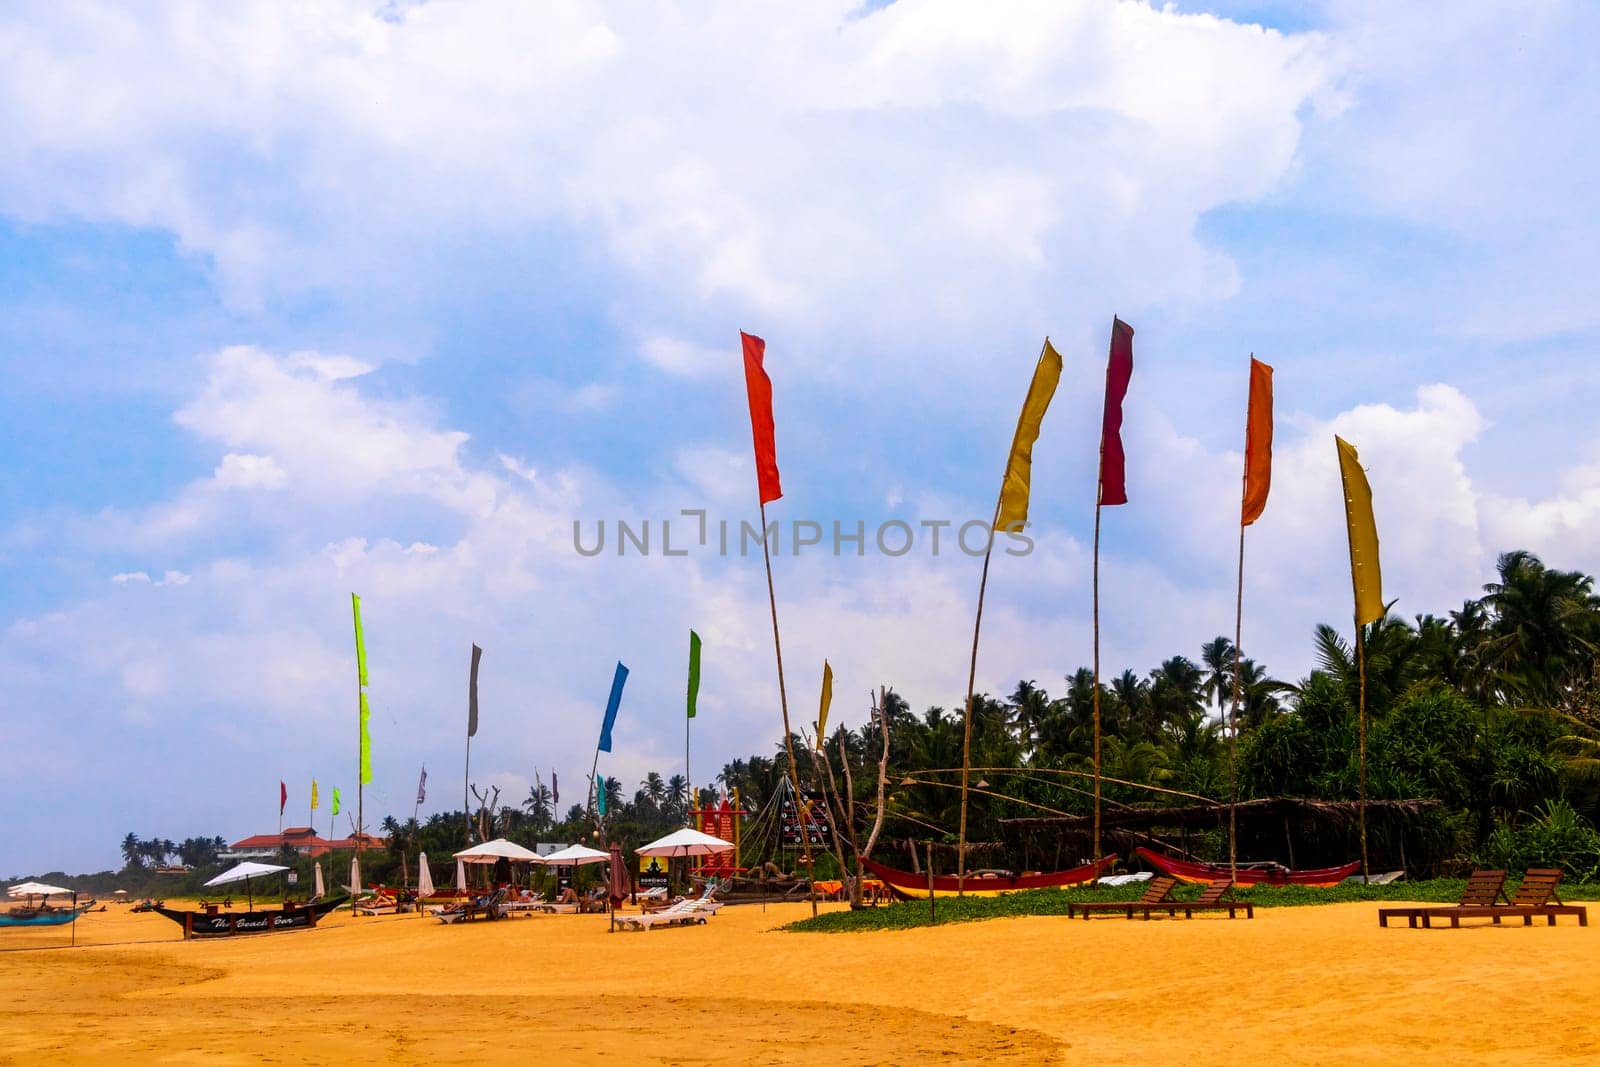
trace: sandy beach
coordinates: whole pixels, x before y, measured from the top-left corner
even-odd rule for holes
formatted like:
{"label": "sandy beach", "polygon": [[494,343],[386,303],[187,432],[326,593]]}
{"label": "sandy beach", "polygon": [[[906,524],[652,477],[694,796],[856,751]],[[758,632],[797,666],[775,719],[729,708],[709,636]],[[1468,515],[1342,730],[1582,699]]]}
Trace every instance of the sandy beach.
{"label": "sandy beach", "polygon": [[603,916],[543,916],[451,927],[412,916],[332,919],[315,931],[187,944],[167,920],[118,908],[80,921],[79,948],[0,953],[0,1063],[37,1064],[107,1059],[151,1063],[358,1062],[502,1062],[538,1051],[541,1062],[678,1064],[1057,1063],[1191,1060],[1334,1064],[1406,1057],[1413,1062],[1572,1064],[1600,1059],[1591,1005],[1600,988],[1593,931],[1570,924],[1429,930],[1379,929],[1372,903],[1259,911],[1254,921],[1078,921],[1040,917],[856,935],[789,934],[774,928],[807,912],[805,906],[724,908],[706,927],[610,934]]}

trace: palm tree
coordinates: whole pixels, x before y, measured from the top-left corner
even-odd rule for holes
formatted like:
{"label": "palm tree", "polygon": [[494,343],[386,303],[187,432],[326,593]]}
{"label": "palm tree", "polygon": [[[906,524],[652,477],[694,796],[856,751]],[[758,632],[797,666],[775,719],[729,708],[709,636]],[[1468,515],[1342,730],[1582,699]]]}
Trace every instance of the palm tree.
{"label": "palm tree", "polygon": [[121,851],[125,861],[125,865],[129,868],[142,867],[144,863],[145,852],[143,844],[136,834],[131,832],[126,835],[121,844]]}
{"label": "palm tree", "polygon": [[1593,580],[1583,573],[1551,570],[1529,552],[1521,550],[1501,554],[1496,565],[1500,581],[1485,585],[1484,605],[1492,615],[1487,653],[1504,696],[1525,703],[1551,707],[1563,707],[1575,684],[1589,673],[1600,636],[1600,604],[1593,592]]}
{"label": "palm tree", "polygon": [[651,770],[641,784],[644,795],[650,807],[657,811],[661,809],[665,803],[668,795],[667,785],[660,773]]}
{"label": "palm tree", "polygon": [[1216,705],[1220,719],[1226,719],[1228,707],[1232,700],[1234,662],[1237,652],[1233,644],[1227,637],[1219,635],[1202,646],[1202,662],[1205,672],[1202,691],[1208,702]]}

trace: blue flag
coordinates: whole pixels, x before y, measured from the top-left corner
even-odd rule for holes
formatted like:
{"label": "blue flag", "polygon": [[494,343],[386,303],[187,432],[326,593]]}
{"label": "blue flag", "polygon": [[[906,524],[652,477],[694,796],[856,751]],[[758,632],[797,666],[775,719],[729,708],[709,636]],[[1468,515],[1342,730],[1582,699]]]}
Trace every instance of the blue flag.
{"label": "blue flag", "polygon": [[620,704],[623,690],[629,672],[627,667],[619,661],[616,669],[604,718],[598,746],[599,751],[612,752],[612,731]]}

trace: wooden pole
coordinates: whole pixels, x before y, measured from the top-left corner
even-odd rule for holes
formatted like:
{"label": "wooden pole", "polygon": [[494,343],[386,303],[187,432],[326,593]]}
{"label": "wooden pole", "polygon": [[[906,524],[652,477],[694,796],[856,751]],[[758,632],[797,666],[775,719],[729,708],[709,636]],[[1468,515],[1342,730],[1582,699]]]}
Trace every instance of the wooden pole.
{"label": "wooden pole", "polygon": [[465,825],[468,846],[472,845],[472,822],[469,792],[470,774],[470,754],[471,734],[469,733],[466,740],[463,789],[463,801]]}
{"label": "wooden pole", "polygon": [[1236,593],[1236,623],[1233,653],[1233,675],[1232,698],[1228,723],[1229,743],[1228,756],[1230,797],[1229,806],[1229,847],[1230,879],[1237,883],[1237,841],[1236,808],[1238,797],[1236,775],[1237,715],[1241,697],[1241,683],[1242,653],[1240,647],[1242,635],[1242,601],[1245,537],[1245,525],[1241,522],[1240,529],[1238,563],[1238,581]]}
{"label": "wooden pole", "polygon": [[808,878],[808,895],[813,916],[818,913],[814,881],[814,864],[810,844],[806,813],[802,808],[802,798],[788,712],[781,649],[781,645],[765,513],[765,501],[759,504],[763,552],[769,596],[769,606],[772,620],[786,754],[803,852]]}
{"label": "wooden pole", "polygon": [[1359,803],[1359,829],[1363,883],[1371,883],[1368,861],[1367,822],[1366,818],[1367,798],[1366,733],[1366,688],[1363,625],[1356,623],[1356,650],[1359,680],[1358,721]]}
{"label": "wooden pole", "polygon": [[[1097,490],[1093,547],[1092,594],[1093,691],[1092,696],[1094,787],[1092,861],[1097,871],[1101,858],[1101,803],[1102,799],[1101,766],[1100,655],[1098,604],[1099,606],[1099,554],[1101,519],[1100,489]],[[1103,466],[1104,443],[1102,436],[1101,461]]]}
{"label": "wooden pole", "polygon": [[964,716],[963,757],[958,842],[958,896],[964,896],[965,849],[968,808],[968,787],[970,768],[970,748],[976,664],[984,599],[994,537],[994,524],[999,520],[999,499],[990,524],[980,584],[969,665],[969,677]]}

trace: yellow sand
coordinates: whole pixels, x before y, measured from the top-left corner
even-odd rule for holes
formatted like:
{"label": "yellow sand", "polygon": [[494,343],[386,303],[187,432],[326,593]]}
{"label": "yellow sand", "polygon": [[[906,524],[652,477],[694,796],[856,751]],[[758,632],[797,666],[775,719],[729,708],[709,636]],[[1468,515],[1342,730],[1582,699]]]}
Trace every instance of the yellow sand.
{"label": "yellow sand", "polygon": [[793,935],[772,928],[806,913],[805,905],[724,908],[707,926],[610,935],[602,916],[544,916],[448,927],[412,916],[332,919],[314,931],[185,944],[172,922],[114,907],[79,922],[79,948],[5,952],[22,942],[0,930],[0,1063],[398,1063],[823,1064],[1246,1063],[1543,1064],[1600,1062],[1600,929],[1515,925],[1430,930],[1378,929],[1373,904],[1260,911],[1254,921],[1031,918],[863,935]]}

